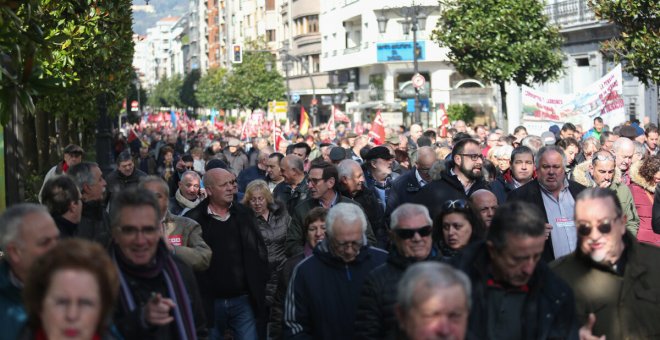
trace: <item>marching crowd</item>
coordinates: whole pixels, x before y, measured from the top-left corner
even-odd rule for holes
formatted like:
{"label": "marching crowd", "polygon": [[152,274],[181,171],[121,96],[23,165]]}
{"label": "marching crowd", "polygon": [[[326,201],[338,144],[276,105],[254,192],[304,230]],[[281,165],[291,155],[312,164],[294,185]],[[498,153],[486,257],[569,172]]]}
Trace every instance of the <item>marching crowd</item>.
{"label": "marching crowd", "polygon": [[425,130],[417,124],[388,128],[384,143],[375,146],[367,134],[356,134],[342,125],[336,130],[312,129],[309,135],[298,136],[294,129],[283,140],[255,137],[245,143],[234,130],[220,132],[204,128],[180,133],[147,128],[115,141],[116,168],[104,175],[97,163],[85,160],[84,149],[72,144],[63,149],[63,159],[49,171],[39,194],[40,204],[16,203],[0,214],[0,320],[3,339],[586,339],[660,339],[660,269],[653,264],[660,259],[660,191],[655,191],[660,179],[659,131],[656,125],[633,122],[611,128],[598,116],[588,132],[568,122],[535,136],[519,125],[510,136],[498,128],[454,122],[450,128]]}

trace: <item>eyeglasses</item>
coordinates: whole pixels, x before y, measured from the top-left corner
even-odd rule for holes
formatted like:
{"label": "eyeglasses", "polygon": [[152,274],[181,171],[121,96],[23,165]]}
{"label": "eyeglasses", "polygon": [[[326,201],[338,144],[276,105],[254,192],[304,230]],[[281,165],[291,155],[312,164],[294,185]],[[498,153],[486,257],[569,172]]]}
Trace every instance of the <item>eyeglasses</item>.
{"label": "eyeglasses", "polygon": [[320,182],[325,180],[322,178],[310,178],[312,177],[308,178],[309,183],[310,183],[315,186]]}
{"label": "eyeglasses", "polygon": [[464,154],[462,153],[458,155],[465,157],[469,157],[472,161],[477,161],[478,159],[483,160],[484,158],[485,157],[481,154]]}
{"label": "eyeglasses", "polygon": [[[612,228],[612,222],[616,221],[617,217],[611,220],[609,219],[604,220],[596,227],[601,234],[607,234],[611,232]],[[577,232],[578,230],[579,235],[585,237],[590,235],[592,231],[593,226],[588,223],[579,223],[577,227]]]}
{"label": "eyeglasses", "polygon": [[336,247],[342,249],[346,250],[346,249],[350,248],[354,250],[360,249],[363,245],[364,244],[360,241],[354,241],[340,242],[335,242],[337,241],[333,242]]}
{"label": "eyeglasses", "polygon": [[265,197],[253,197],[248,201],[251,203],[262,203],[266,201]]}
{"label": "eyeglasses", "polygon": [[145,237],[152,237],[157,235],[159,231],[159,228],[154,226],[146,226],[141,228],[134,226],[127,225],[125,226],[119,226],[119,230],[123,236],[131,238],[137,237],[136,236],[141,233]]}
{"label": "eyeglasses", "polygon": [[415,234],[419,234],[420,237],[426,237],[430,235],[432,231],[432,226],[428,225],[422,227],[414,229],[393,229],[394,233],[396,234],[398,238],[405,240],[413,238]]}
{"label": "eyeglasses", "polygon": [[457,199],[459,200],[449,200],[445,202],[442,206],[443,211],[444,210],[453,209],[462,209],[466,208],[467,204],[467,201],[462,199]]}

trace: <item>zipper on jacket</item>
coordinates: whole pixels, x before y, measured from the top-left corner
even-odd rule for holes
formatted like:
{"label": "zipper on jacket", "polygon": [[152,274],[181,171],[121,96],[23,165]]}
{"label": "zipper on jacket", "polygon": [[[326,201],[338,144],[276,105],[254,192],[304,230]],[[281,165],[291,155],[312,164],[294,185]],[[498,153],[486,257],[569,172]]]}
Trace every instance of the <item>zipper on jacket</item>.
{"label": "zipper on jacket", "polygon": [[345,266],[347,278],[349,281],[353,281],[352,280],[351,274],[349,269],[348,264],[345,264]]}

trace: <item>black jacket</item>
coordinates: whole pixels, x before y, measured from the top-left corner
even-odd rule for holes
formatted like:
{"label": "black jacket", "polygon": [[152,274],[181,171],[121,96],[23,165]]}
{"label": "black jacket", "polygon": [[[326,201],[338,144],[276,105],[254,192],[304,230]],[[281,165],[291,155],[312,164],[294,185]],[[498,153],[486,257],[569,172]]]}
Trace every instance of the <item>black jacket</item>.
{"label": "black jacket", "polygon": [[257,165],[256,165],[243,169],[239,174],[237,178],[238,190],[239,192],[244,193],[248,184],[254,180],[262,179],[260,180],[266,180],[266,174],[265,170],[259,169]]}
{"label": "black jacket", "polygon": [[428,208],[431,218],[434,219],[441,211],[442,204],[449,200],[462,199],[467,200],[470,194],[480,189],[489,189],[488,183],[482,179],[478,179],[471,187],[468,194],[466,194],[463,186],[456,176],[451,174],[450,169],[454,168],[453,162],[448,161],[446,170],[443,171],[440,179],[433,181],[425,186],[412,198],[410,203],[422,204]]}
{"label": "black jacket", "polygon": [[[386,216],[374,193],[364,186],[352,199],[361,205],[372,228],[377,241],[376,246],[383,249],[387,249],[388,237],[387,232],[389,228],[386,221]],[[345,190],[342,184],[338,186],[340,194],[351,199],[350,193]]]}
{"label": "black jacket", "polygon": [[[551,271],[546,263],[539,261],[529,282],[520,323],[522,327],[521,334],[523,339],[578,339],[578,331],[579,327],[576,316],[574,295],[570,287],[555,274]],[[472,284],[472,305],[470,311],[467,339],[489,339],[493,337],[488,333],[488,281],[490,276],[487,269],[491,267],[491,260],[485,242],[479,242],[465,249],[462,255],[454,259],[453,264],[468,275]]]}
{"label": "black jacket", "polygon": [[[248,286],[250,301],[257,317],[263,317],[265,310],[265,291],[268,278],[268,255],[266,246],[263,238],[255,223],[255,218],[252,210],[234,201],[230,209],[231,216],[228,221],[232,219],[237,219],[236,223],[240,223],[240,233],[247,286]],[[212,281],[216,279],[221,279],[222,273],[213,273],[214,261],[223,261],[216,257],[214,252],[209,269],[197,273],[201,293],[207,304],[207,315],[209,320],[214,320],[209,311],[214,299],[208,297],[213,295]],[[206,230],[211,227],[213,218],[207,212],[209,201],[208,197],[196,207],[184,215],[198,222],[202,228],[202,235],[206,243],[213,249],[214,240],[208,239]]]}
{"label": "black jacket", "polygon": [[281,202],[285,205],[290,216],[293,216],[295,207],[307,198],[308,191],[307,184],[307,178],[305,177],[300,184],[296,186],[296,189],[292,191],[290,185],[283,181],[277,185],[273,190],[273,198]]}
{"label": "black jacket", "polygon": [[[540,187],[538,179],[534,179],[528,183],[509,193],[507,197],[507,201],[520,201],[530,203],[536,205],[541,211],[545,221],[549,223],[546,211],[544,205]],[[545,261],[549,263],[555,259],[551,238],[550,236],[546,241],[542,258]],[[569,191],[574,198],[583,190],[587,188],[582,185],[569,180]]]}
{"label": "black jacket", "polygon": [[[394,249],[388,255],[387,262],[377,267],[370,272],[362,288],[357,310],[355,325],[355,339],[395,339],[400,331],[397,327],[398,323],[394,313],[394,307],[396,303],[397,289],[397,285],[407,268],[418,261],[412,258],[406,258],[401,255]],[[427,260],[439,260],[439,252],[433,248]]]}
{"label": "black jacket", "polygon": [[422,188],[417,178],[416,174],[417,172],[414,166],[411,170],[400,176],[393,181],[387,203],[387,207],[386,211],[388,216],[401,204],[410,202],[415,195],[420,192]]}
{"label": "black jacket", "polygon": [[109,247],[111,239],[110,218],[102,201],[93,201],[83,202],[83,207],[81,219],[77,229],[77,236],[89,240],[97,242],[105,248]]}

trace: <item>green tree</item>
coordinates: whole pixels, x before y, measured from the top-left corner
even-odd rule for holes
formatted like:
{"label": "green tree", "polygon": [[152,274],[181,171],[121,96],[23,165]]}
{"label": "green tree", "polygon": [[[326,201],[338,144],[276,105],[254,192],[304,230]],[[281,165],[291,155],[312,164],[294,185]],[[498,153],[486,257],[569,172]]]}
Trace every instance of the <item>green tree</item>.
{"label": "green tree", "polygon": [[622,62],[625,71],[637,77],[647,85],[651,83],[660,83],[660,3],[656,0],[638,0],[618,1],[606,0],[590,0],[589,4],[599,19],[612,22],[620,29],[620,35],[603,43],[602,48],[603,52],[613,56],[616,62]]}
{"label": "green tree", "polygon": [[201,73],[199,69],[194,69],[184,77],[180,95],[183,106],[188,107],[195,108],[200,107],[195,92],[201,77]]}
{"label": "green tree", "polygon": [[149,95],[148,102],[150,106],[154,108],[167,107],[174,107],[178,108],[182,107],[181,92],[183,85],[183,79],[181,75],[177,74],[170,78],[166,77],[161,78]]}
{"label": "green tree", "polygon": [[451,121],[462,120],[467,123],[471,123],[473,121],[476,114],[475,110],[471,106],[467,104],[450,104],[447,109],[447,114],[450,120]]}
{"label": "green tree", "polygon": [[512,80],[519,85],[529,85],[533,83],[541,83],[555,79],[562,73],[562,55],[560,51],[562,40],[557,27],[549,25],[547,16],[543,15],[544,3],[537,0],[440,0],[443,12],[431,36],[440,46],[449,48],[448,57],[458,71],[472,77],[478,77],[499,86],[502,99],[503,115],[507,118],[505,83]]}
{"label": "green tree", "polygon": [[223,108],[228,108],[229,104],[226,92],[227,86],[226,86],[228,74],[227,70],[223,68],[211,68],[200,80],[195,95],[200,105],[207,108],[214,108],[218,109]]}

